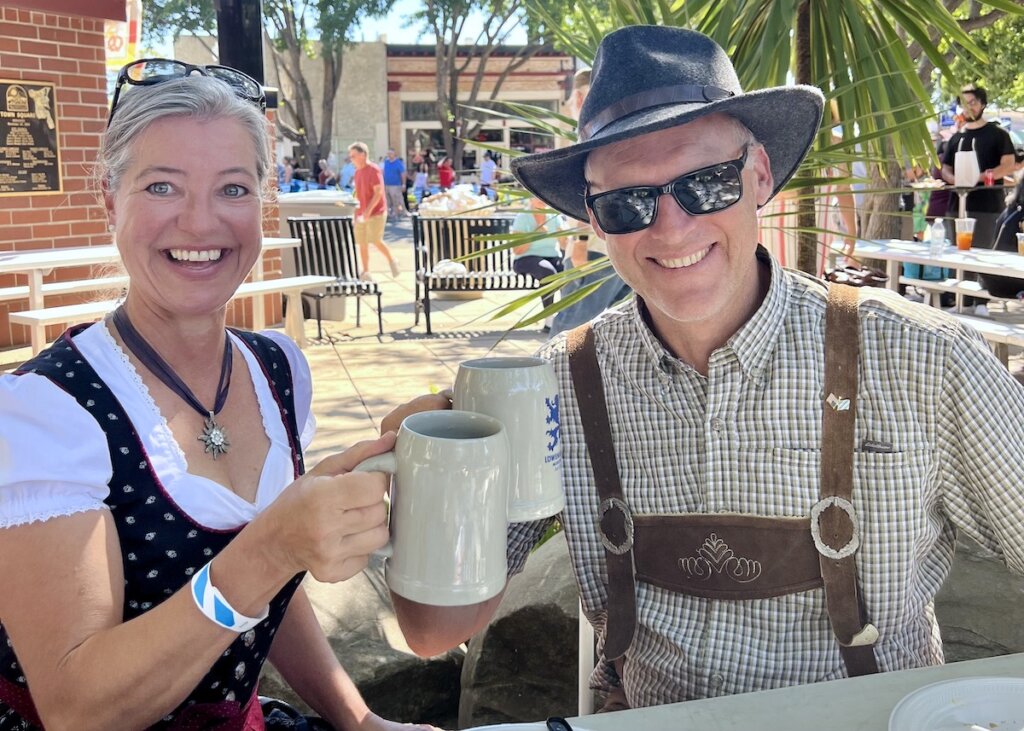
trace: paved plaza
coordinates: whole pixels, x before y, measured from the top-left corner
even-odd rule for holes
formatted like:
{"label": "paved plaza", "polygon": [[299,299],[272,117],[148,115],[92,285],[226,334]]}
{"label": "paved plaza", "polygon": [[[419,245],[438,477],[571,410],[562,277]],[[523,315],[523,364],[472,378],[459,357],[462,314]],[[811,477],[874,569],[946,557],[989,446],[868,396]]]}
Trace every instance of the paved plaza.
{"label": "paved plaza", "polygon": [[307,454],[307,464],[313,464],[328,454],[362,439],[376,437],[382,419],[392,408],[416,396],[452,386],[460,361],[491,355],[531,355],[546,339],[538,323],[522,329],[514,329],[519,320],[540,308],[538,303],[495,320],[494,315],[506,304],[522,296],[524,292],[489,292],[476,299],[432,300],[432,336],[427,335],[422,315],[418,326],[414,326],[414,258],[411,223],[404,219],[388,225],[385,237],[402,271],[393,278],[382,255],[371,249],[370,271],[382,290],[384,336],[378,336],[375,312],[368,306],[373,299],[364,300],[360,327],[355,326],[355,300],[347,301],[344,320],[325,320],[323,338],[317,341],[315,319],[307,319],[305,331],[310,340],[305,350],[314,376],[314,410],[318,420],[318,432]]}

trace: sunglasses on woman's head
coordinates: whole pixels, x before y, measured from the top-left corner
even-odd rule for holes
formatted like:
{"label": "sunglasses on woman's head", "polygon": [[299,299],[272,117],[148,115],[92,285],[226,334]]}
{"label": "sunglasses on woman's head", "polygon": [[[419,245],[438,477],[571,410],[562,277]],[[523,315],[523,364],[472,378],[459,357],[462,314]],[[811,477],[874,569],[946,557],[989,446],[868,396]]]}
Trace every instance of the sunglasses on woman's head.
{"label": "sunglasses on woman's head", "polygon": [[108,128],[114,115],[124,85],[145,86],[158,84],[177,79],[185,78],[194,73],[218,79],[229,85],[239,97],[255,104],[265,113],[266,107],[266,98],[261,84],[247,74],[229,67],[217,65],[196,65],[174,60],[156,58],[139,60],[122,67],[117,78],[108,123]]}
{"label": "sunglasses on woman's head", "polygon": [[651,226],[657,215],[659,198],[664,194],[671,194],[681,208],[692,216],[705,215],[721,211],[737,203],[743,196],[742,175],[749,147],[745,147],[740,157],[735,160],[720,163],[687,173],[664,185],[626,187],[586,196],[585,201],[601,229],[608,234],[625,234],[639,231]]}

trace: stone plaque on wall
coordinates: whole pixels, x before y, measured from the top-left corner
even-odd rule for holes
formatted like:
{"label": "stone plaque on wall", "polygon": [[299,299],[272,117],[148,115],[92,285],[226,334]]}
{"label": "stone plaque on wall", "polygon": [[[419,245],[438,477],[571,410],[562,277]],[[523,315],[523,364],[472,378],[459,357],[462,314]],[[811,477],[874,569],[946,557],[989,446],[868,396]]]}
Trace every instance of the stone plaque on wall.
{"label": "stone plaque on wall", "polygon": [[62,184],[56,113],[55,87],[53,83],[22,80],[0,80],[0,196],[62,192]]}

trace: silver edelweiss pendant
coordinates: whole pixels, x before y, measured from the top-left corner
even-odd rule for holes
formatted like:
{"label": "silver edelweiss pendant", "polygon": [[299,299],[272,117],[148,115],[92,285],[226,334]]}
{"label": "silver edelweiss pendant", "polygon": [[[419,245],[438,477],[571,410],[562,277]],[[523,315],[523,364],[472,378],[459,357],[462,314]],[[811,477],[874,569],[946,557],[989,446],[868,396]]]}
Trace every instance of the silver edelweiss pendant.
{"label": "silver edelweiss pendant", "polygon": [[214,414],[210,411],[210,416],[206,420],[203,432],[197,439],[205,444],[205,452],[211,455],[216,460],[218,456],[227,452],[230,445],[224,428],[216,423],[214,418]]}

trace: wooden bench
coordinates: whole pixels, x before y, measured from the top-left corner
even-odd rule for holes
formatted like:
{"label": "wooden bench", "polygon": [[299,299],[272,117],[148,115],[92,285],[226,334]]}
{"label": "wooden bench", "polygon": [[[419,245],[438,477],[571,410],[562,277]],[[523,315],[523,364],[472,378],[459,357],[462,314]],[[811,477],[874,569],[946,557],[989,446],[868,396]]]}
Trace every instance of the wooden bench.
{"label": "wooden bench", "polygon": [[951,313],[959,320],[975,329],[992,345],[996,355],[1004,365],[1008,365],[1009,346],[1024,347],[1024,324],[1018,324],[998,321],[990,318],[976,317],[955,313]]}
{"label": "wooden bench", "polygon": [[[323,287],[333,282],[333,278],[324,276],[301,276],[294,277],[246,282],[240,285],[233,298],[250,297],[278,293],[282,294],[288,302],[285,326],[286,333],[301,346],[306,345],[303,330],[301,304],[298,300],[303,290]],[[33,342],[45,342],[45,329],[48,325],[63,324],[67,325],[98,320],[118,305],[119,300],[104,300],[9,313],[10,323],[23,325],[35,331]]]}
{"label": "wooden bench", "polygon": [[954,278],[946,278],[942,280],[926,280],[901,276],[898,281],[902,285],[914,287],[927,293],[929,297],[929,305],[938,306],[938,299],[941,293],[950,293],[962,296],[966,296],[998,302],[1010,302],[1016,300],[991,295],[982,285],[980,281],[966,280]]}
{"label": "wooden bench", "polygon": [[[531,276],[516,273],[513,268],[514,252],[506,245],[512,221],[511,217],[460,217],[438,218],[413,215],[413,238],[415,250],[415,325],[419,324],[420,311],[424,313],[427,333],[431,335],[431,294],[439,292],[472,292],[534,290],[542,285]],[[465,267],[465,273],[436,272],[437,264],[443,260],[457,261]]]}
{"label": "wooden bench", "polygon": [[[94,291],[117,290],[123,289],[128,284],[128,277],[123,275],[80,280],[74,280],[43,283],[41,290],[45,297]],[[30,287],[26,284],[0,288],[0,301],[8,301],[30,298]]]}

